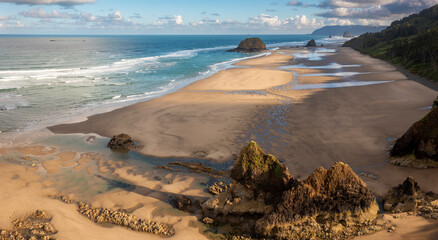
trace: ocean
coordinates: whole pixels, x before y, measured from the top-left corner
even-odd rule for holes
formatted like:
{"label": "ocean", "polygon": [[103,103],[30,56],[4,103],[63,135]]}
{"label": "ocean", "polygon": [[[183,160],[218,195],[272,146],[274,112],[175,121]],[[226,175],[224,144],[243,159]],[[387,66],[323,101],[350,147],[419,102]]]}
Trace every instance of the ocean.
{"label": "ocean", "polygon": [[[227,49],[235,48],[241,40],[251,36],[244,35],[216,36],[209,35],[205,36],[11,36],[0,36],[0,131],[5,132],[39,128],[76,119],[157,97],[176,90],[195,81],[209,76],[223,69],[230,68],[236,61],[268,54],[266,53],[250,53],[226,52]],[[294,46],[303,45],[309,40],[313,38],[320,44],[339,40],[309,35],[259,35],[270,50],[283,46]]]}

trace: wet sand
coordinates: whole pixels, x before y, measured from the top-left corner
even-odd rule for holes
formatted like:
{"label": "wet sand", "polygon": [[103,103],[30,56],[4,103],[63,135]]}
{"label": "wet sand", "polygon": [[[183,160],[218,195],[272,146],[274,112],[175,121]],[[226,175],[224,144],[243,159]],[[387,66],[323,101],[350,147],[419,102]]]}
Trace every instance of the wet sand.
{"label": "wet sand", "polygon": [[[64,124],[48,128],[55,133],[95,133],[109,137],[121,133],[125,133],[140,141],[145,147],[138,151],[144,154],[165,157],[173,156],[182,157],[189,157],[200,151],[207,153],[207,158],[219,161],[226,161],[231,159],[233,155],[238,153],[241,143],[238,139],[247,132],[248,126],[257,115],[260,106],[280,104],[278,96],[264,94],[265,89],[289,83],[293,80],[292,73],[278,70],[271,70],[260,67],[251,68],[235,68],[224,70],[206,79],[198,81],[174,93],[155,99],[123,108],[110,112],[89,117],[87,121],[75,124]],[[273,54],[267,57],[269,64],[288,63],[293,57],[281,54]],[[248,60],[248,62],[258,64],[263,63],[265,57]]]}
{"label": "wet sand", "polygon": [[[438,187],[435,183],[438,169],[414,169],[398,167],[386,163],[388,139],[401,136],[411,124],[424,116],[428,110],[419,109],[431,105],[438,92],[414,81],[409,80],[392,66],[382,61],[365,56],[349,48],[334,48],[337,52],[320,50],[319,54],[314,54],[312,49],[281,49],[268,56],[239,62],[237,67],[222,71],[206,79],[194,83],[174,93],[152,100],[91,117],[85,122],[55,126],[48,128],[57,134],[78,133],[95,133],[108,137],[121,133],[127,133],[142,142],[145,147],[139,151],[144,154],[165,157],[194,157],[200,152],[205,153],[205,158],[217,162],[229,162],[249,140],[255,140],[267,152],[276,156],[287,166],[294,177],[304,178],[320,166],[327,168],[337,161],[348,163],[365,181],[378,198],[391,187],[399,184],[408,176],[413,176],[424,190],[438,192]],[[208,181],[208,177],[202,175],[138,167],[123,160],[112,159],[112,154],[77,152],[71,149],[59,149],[55,152],[44,147],[20,150],[22,154],[38,157],[37,153],[48,157],[37,164],[47,172],[37,176],[35,168],[25,164],[1,162],[4,173],[0,175],[0,181],[8,182],[7,187],[2,187],[0,194],[6,197],[1,201],[7,209],[0,208],[3,216],[12,216],[20,211],[33,210],[43,207],[55,216],[52,222],[59,232],[56,236],[61,239],[93,238],[97,236],[111,239],[123,236],[127,239],[154,239],[159,237],[118,227],[107,228],[93,223],[76,212],[74,207],[46,197],[50,193],[59,193],[55,178],[45,178],[46,174],[55,176],[64,170],[81,171],[93,181],[103,181],[95,175],[102,175],[111,180],[123,180],[135,186],[134,190],[119,188],[95,194],[87,200],[95,207],[132,208],[141,204],[133,213],[141,217],[174,225],[176,232],[174,239],[202,239],[206,237],[200,233],[206,227],[192,215],[173,210],[167,200],[170,195],[181,194],[202,198],[210,196],[199,183]],[[389,221],[398,228],[397,232],[389,233],[385,230],[360,238],[432,239],[438,236],[437,222],[413,216],[393,219],[392,214],[385,214],[383,221]],[[343,87],[294,90],[296,84],[323,84],[338,83]],[[344,65],[357,65],[341,68],[295,68],[299,63],[308,66],[329,66],[333,63]],[[358,81],[369,81],[371,85],[355,86]],[[0,228],[9,227],[6,219],[0,222]],[[294,59],[292,55],[298,51],[301,57]],[[58,221],[69,217],[67,225]],[[343,72],[359,73],[342,76]],[[27,186],[25,191],[20,190],[19,186]],[[71,191],[85,191],[69,187]],[[19,211],[21,203],[27,207]],[[318,74],[318,76],[304,76],[308,74]],[[385,84],[376,81],[390,81]]]}

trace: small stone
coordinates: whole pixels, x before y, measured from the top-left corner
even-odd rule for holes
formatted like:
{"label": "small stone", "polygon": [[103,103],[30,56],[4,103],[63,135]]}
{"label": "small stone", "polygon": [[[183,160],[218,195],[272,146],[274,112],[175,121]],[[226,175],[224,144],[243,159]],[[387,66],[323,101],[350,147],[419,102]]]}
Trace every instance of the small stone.
{"label": "small stone", "polygon": [[431,204],[433,208],[437,208],[438,210],[438,200],[435,200],[431,202]]}
{"label": "small stone", "polygon": [[413,211],[416,209],[417,203],[415,202],[408,202],[406,203],[400,203],[394,208],[393,212],[397,213]]}
{"label": "small stone", "polygon": [[162,179],[158,176],[154,176],[154,180],[160,181]]}
{"label": "small stone", "polygon": [[393,226],[392,226],[388,228],[388,232],[393,232],[397,229]]}
{"label": "small stone", "polygon": [[202,219],[202,223],[203,222],[206,224],[210,224],[210,225],[214,223],[214,220],[212,218],[206,217]]}

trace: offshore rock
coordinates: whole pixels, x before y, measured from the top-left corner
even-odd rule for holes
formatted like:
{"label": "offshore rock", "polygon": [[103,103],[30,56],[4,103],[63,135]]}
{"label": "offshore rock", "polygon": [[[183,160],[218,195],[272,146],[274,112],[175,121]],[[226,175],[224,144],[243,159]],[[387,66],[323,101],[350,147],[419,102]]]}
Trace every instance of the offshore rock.
{"label": "offshore rock", "polygon": [[112,138],[107,145],[107,147],[113,150],[122,151],[128,151],[132,149],[139,148],[140,146],[139,144],[133,141],[131,137],[127,134],[122,134],[124,133],[117,135],[116,135],[112,137]]}
{"label": "offshore rock", "polygon": [[319,168],[312,173],[306,180],[300,181],[290,176],[288,169],[279,162],[274,156],[265,154],[254,141],[247,146],[243,148],[231,171],[231,176],[234,182],[230,190],[213,197],[202,204],[203,217],[212,218],[216,224],[231,224],[239,227],[238,231],[257,237],[279,239],[291,239],[332,238],[336,236],[350,236],[373,227],[371,223],[377,216],[378,208],[375,198],[365,184],[346,163],[337,163],[329,169]]}
{"label": "offshore rock", "polygon": [[352,37],[350,32],[349,31],[345,31],[347,32],[344,32],[343,37],[348,37],[346,38],[351,37]]}
{"label": "offshore rock", "polygon": [[316,47],[317,46],[315,41],[316,40],[312,39],[309,41],[308,42],[306,46],[307,47]]}
{"label": "offshore rock", "polygon": [[266,50],[266,46],[265,43],[259,38],[256,37],[252,38],[246,38],[245,40],[241,41],[237,48],[229,50],[228,51],[228,52],[232,52],[236,51],[241,52],[256,52]]}
{"label": "offshore rock", "polygon": [[391,157],[390,162],[394,164],[411,167],[419,167],[423,168],[432,167],[438,167],[438,108],[435,107],[421,120],[413,124],[403,136],[397,140],[390,153]]}

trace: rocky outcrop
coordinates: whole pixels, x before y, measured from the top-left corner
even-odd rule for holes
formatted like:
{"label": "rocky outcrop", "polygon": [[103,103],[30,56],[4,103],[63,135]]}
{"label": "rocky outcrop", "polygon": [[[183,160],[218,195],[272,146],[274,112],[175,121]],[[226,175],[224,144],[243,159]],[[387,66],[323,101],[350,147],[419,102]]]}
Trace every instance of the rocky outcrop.
{"label": "rocky outcrop", "polygon": [[122,134],[124,133],[117,135],[116,135],[112,137],[112,138],[107,145],[107,147],[113,150],[120,151],[128,151],[132,149],[136,149],[141,147],[139,143],[132,140],[132,138],[127,134]]}
{"label": "rocky outcrop", "polygon": [[417,198],[421,198],[424,193],[420,188],[417,183],[412,177],[408,177],[403,183],[389,190],[388,194],[384,197],[383,201],[384,205],[384,210],[387,211],[402,212],[411,211],[415,210],[417,203]]}
{"label": "rocky outcrop", "polygon": [[306,46],[307,47],[316,47],[317,46],[315,41],[316,40],[312,39],[309,41],[308,42]]}
{"label": "rocky outcrop", "polygon": [[240,232],[259,237],[278,239],[290,239],[329,238],[336,236],[347,236],[356,234],[360,231],[370,231],[375,230],[371,223],[376,218],[378,207],[375,199],[365,184],[346,163],[337,163],[329,169],[319,168],[312,173],[306,180],[300,181],[290,176],[288,169],[283,165],[274,156],[264,153],[254,141],[247,146],[243,148],[231,171],[231,176],[234,182],[230,190],[213,197],[202,204],[203,217],[211,219],[218,224],[229,223],[239,227]]}
{"label": "rocky outcrop", "polygon": [[96,223],[101,224],[105,223],[117,225],[128,228],[135,231],[150,233],[165,236],[171,236],[175,234],[175,230],[172,225],[158,222],[150,220],[139,218],[131,214],[132,210],[125,209],[121,209],[115,210],[107,208],[94,208],[89,204],[75,200],[72,195],[55,194],[47,196],[50,198],[59,200],[67,204],[75,204],[78,212]]}
{"label": "rocky outcrop", "polygon": [[435,107],[422,119],[412,125],[404,135],[397,140],[390,152],[391,157],[390,162],[394,164],[411,167],[419,167],[423,168],[434,167],[438,167],[438,108]]}
{"label": "rocky outcrop", "polygon": [[16,240],[27,239],[39,239],[52,240],[56,239],[52,235],[56,234],[58,230],[56,230],[51,223],[52,218],[49,214],[44,211],[40,210],[36,210],[35,212],[26,215],[16,219],[12,221],[13,230],[6,230],[0,229],[0,239],[11,240],[18,239]]}
{"label": "rocky outcrop", "polygon": [[412,177],[408,177],[404,182],[396,187],[390,189],[383,199],[383,206],[385,211],[390,211],[394,213],[406,212],[410,212],[417,215],[420,215],[427,218],[438,219],[438,195],[432,192],[426,192],[422,191],[418,184]]}
{"label": "rocky outcrop", "polygon": [[347,37],[352,37],[349,31],[345,31],[347,32],[344,32],[343,37],[349,38]]}
{"label": "rocky outcrop", "polygon": [[175,232],[174,228],[170,225],[144,219],[140,219],[135,216],[124,211],[107,209],[108,208],[94,208],[90,205],[83,202],[77,202],[78,212],[85,216],[91,220],[97,223],[108,223],[117,225],[129,228],[135,231],[144,232],[160,235],[167,236],[172,236]]}
{"label": "rocky outcrop", "polygon": [[236,51],[241,52],[256,52],[266,50],[266,46],[264,42],[259,38],[255,37],[251,38],[246,38],[245,40],[241,41],[237,48],[229,50],[227,51],[232,52]]}

